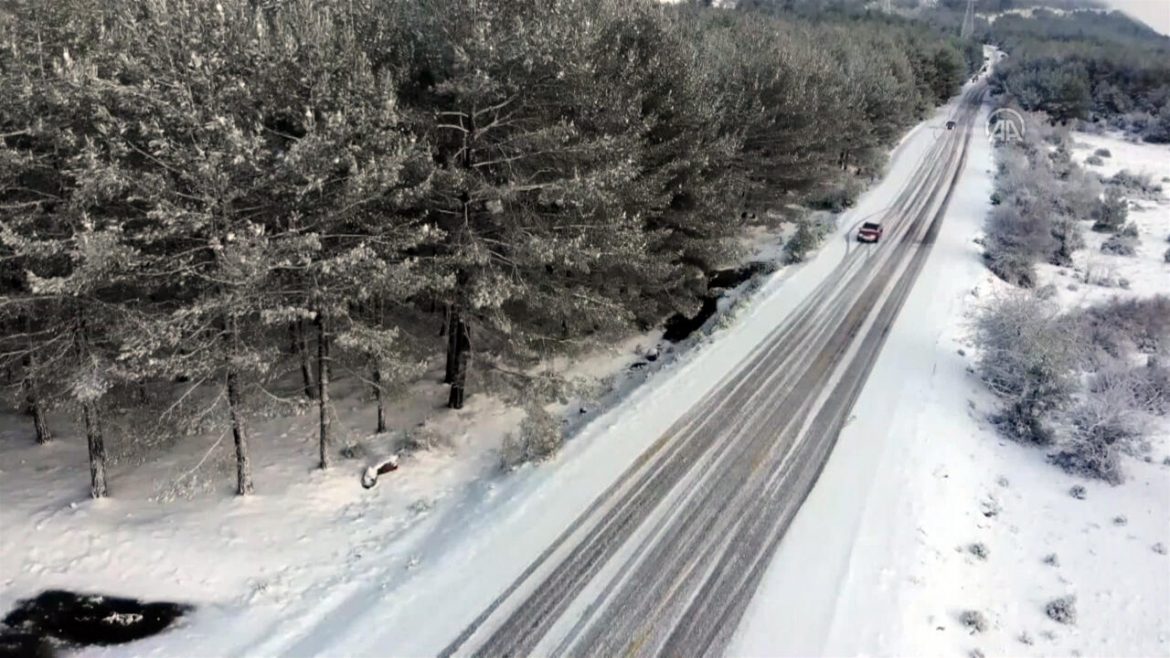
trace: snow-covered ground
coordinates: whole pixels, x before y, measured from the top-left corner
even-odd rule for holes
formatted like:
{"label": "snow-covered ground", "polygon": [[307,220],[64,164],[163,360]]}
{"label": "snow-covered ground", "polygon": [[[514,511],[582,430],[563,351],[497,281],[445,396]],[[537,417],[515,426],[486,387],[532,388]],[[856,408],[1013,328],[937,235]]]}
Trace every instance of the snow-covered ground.
{"label": "snow-covered ground", "polygon": [[[1085,169],[1108,179],[1124,170],[1131,174],[1148,176],[1151,182],[1164,188],[1160,198],[1132,198],[1129,202],[1128,220],[1138,226],[1140,242],[1133,257],[1100,253],[1100,246],[1109,236],[1085,230],[1086,248],[1073,253],[1074,268],[1062,268],[1045,264],[1037,268],[1040,282],[1053,284],[1062,307],[1098,303],[1114,297],[1146,297],[1156,294],[1170,294],[1170,264],[1166,263],[1164,255],[1170,245],[1170,145],[1134,143],[1117,136],[1074,133],[1073,159]],[[1091,165],[1084,162],[1099,149],[1104,149],[1111,153],[1100,165]]]}
{"label": "snow-covered ground", "polygon": [[[825,470],[784,539],[730,652],[734,655],[962,655],[1061,656],[1170,656],[1170,558],[1153,547],[1170,545],[1170,468],[1161,463],[1170,452],[1170,426],[1154,430],[1152,464],[1126,456],[1127,483],[1117,487],[1072,477],[1045,462],[1044,452],[1000,439],[986,419],[995,402],[971,370],[970,319],[980,303],[1005,286],[983,267],[977,242],[992,192],[993,151],[986,142],[973,141],[966,172],[926,269],[899,318]],[[1140,227],[1143,246],[1137,257],[1104,256],[1098,251],[1102,236],[1087,234],[1088,248],[1077,254],[1078,269],[1102,259],[1131,282],[1129,291],[1097,286],[1060,286],[1059,301],[1067,308],[1103,300],[1117,294],[1137,296],[1170,292],[1170,266],[1161,261],[1170,229],[1170,205],[1164,200],[1129,215]],[[1107,175],[1122,167],[1160,177],[1170,175],[1170,150],[1160,146],[1129,144],[1116,139],[1079,135],[1078,161],[1102,146],[1114,152]],[[1051,599],[1075,594],[1078,614],[1075,624],[1062,626],[1047,617],[1044,608]],[[983,613],[989,627],[975,634],[958,621],[967,609]],[[1072,283],[1077,273],[1044,266],[1046,280]],[[1083,501],[1068,494],[1076,483],[1087,489]],[[983,559],[971,552],[973,543],[986,548]]]}

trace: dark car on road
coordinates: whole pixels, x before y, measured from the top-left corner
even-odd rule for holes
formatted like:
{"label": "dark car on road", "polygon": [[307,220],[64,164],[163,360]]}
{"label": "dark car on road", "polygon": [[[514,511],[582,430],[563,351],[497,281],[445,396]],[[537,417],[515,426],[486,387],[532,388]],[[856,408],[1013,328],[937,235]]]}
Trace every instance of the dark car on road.
{"label": "dark car on road", "polygon": [[857,241],[864,242],[875,243],[879,241],[883,234],[884,230],[881,224],[872,222],[865,222],[860,227],[857,234]]}

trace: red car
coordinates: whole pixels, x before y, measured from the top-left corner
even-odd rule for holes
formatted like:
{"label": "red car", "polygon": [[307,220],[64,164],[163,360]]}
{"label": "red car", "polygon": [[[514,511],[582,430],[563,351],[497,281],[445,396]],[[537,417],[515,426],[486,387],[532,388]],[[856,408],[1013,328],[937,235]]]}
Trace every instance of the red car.
{"label": "red car", "polygon": [[884,229],[881,224],[870,222],[866,222],[859,228],[856,239],[860,242],[866,242],[875,243],[879,241],[883,234]]}

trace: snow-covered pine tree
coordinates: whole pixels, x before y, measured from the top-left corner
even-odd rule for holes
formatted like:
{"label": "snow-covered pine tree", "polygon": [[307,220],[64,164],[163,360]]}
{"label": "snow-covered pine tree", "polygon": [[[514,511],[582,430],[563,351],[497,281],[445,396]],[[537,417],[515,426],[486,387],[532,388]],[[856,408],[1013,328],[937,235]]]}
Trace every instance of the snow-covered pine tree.
{"label": "snow-covered pine tree", "polygon": [[[103,410],[106,393],[117,383],[131,377],[115,361],[125,334],[129,308],[136,295],[132,282],[141,262],[127,227],[128,175],[117,166],[104,137],[116,126],[107,108],[120,102],[120,89],[112,88],[100,72],[97,59],[87,53],[101,46],[82,29],[51,31],[52,39],[16,30],[14,47],[4,50],[3,117],[3,144],[0,148],[0,264],[3,269],[3,298],[0,302],[0,323],[7,329],[0,338],[0,352],[7,365],[21,371],[18,396],[29,406],[39,440],[47,440],[45,409],[65,403],[79,410],[88,440],[91,494],[95,499],[108,495]],[[68,14],[59,27],[72,28],[95,17],[91,14]]]}
{"label": "snow-covered pine tree", "polygon": [[383,313],[368,312],[367,307],[404,302],[426,282],[413,254],[434,235],[414,210],[430,182],[430,163],[426,150],[405,131],[397,107],[395,82],[387,72],[377,72],[364,51],[356,26],[373,18],[361,8],[294,3],[268,13],[268,33],[275,55],[263,77],[268,83],[263,105],[268,120],[282,123],[275,147],[282,153],[272,179],[276,222],[287,222],[272,231],[287,234],[287,256],[274,273],[281,284],[263,314],[265,322],[280,326],[310,318],[317,333],[317,401],[319,421],[319,467],[327,468],[331,458],[332,426],[329,386],[336,347],[356,351],[361,364],[370,364],[379,406],[379,428],[385,429],[381,376],[398,371],[397,331]]}
{"label": "snow-covered pine tree", "polygon": [[509,360],[532,361],[543,350],[567,347],[585,336],[629,325],[634,315],[607,292],[606,272],[616,267],[636,267],[646,260],[641,217],[628,213],[629,190],[638,176],[634,137],[641,134],[642,125],[617,126],[594,122],[612,80],[601,78],[593,61],[603,23],[594,3],[582,0],[482,2],[463,0],[429,0],[407,14],[412,55],[404,89],[414,129],[429,140],[439,166],[426,205],[429,219],[444,236],[432,262],[455,286],[439,294],[448,309],[449,407],[460,408],[465,400],[471,352]]}
{"label": "snow-covered pine tree", "polygon": [[270,376],[277,357],[276,341],[261,321],[264,310],[274,304],[274,272],[287,265],[307,238],[295,235],[272,220],[271,175],[282,155],[273,145],[272,128],[263,121],[260,78],[272,56],[263,37],[264,28],[250,2],[231,0],[208,6],[203,3],[147,3],[140,12],[120,7],[115,30],[118,78],[137,94],[136,113],[118,134],[127,160],[137,168],[136,207],[146,228],[137,237],[150,265],[142,280],[150,285],[135,332],[123,355],[138,371],[187,380],[191,389],[212,383],[217,407],[226,410],[225,434],[230,433],[235,448],[237,494],[253,491],[248,444],[249,395]]}
{"label": "snow-covered pine tree", "polygon": [[[695,17],[655,3],[605,3],[604,23],[593,43],[594,78],[597,82],[594,97],[602,102],[597,120],[606,121],[612,131],[628,124],[639,128],[632,154],[638,175],[623,199],[628,213],[636,216],[646,241],[649,267],[626,271],[620,281],[627,294],[624,305],[636,313],[641,327],[657,325],[669,314],[695,311],[706,292],[706,273],[728,263],[736,255],[731,239],[740,227],[740,214],[733,209],[742,192],[742,176],[735,166],[741,139],[721,117],[727,106],[717,78],[723,73],[700,47],[701,34]],[[623,80],[622,85],[610,85],[610,81]]]}

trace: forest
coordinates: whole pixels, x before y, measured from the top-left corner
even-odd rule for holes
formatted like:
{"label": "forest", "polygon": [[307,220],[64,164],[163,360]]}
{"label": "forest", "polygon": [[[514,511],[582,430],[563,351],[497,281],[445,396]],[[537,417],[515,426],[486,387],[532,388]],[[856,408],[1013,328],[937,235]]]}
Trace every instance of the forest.
{"label": "forest", "polygon": [[107,462],[197,433],[222,433],[234,452],[237,493],[252,493],[248,430],[254,419],[304,404],[319,417],[319,468],[328,468],[337,455],[331,387],[343,377],[362,382],[383,431],[398,386],[431,372],[443,375],[454,410],[477,390],[541,400],[557,396],[560,383],[532,375],[532,366],[553,354],[574,354],[695,309],[706,290],[705,274],[732,261],[745,218],[768,209],[813,206],[880,173],[887,149],[926,112],[952,95],[981,60],[977,49],[907,20],[861,15],[821,19],[626,0],[124,0],[19,0],[0,10],[0,384],[42,444],[73,423],[87,439],[92,497],[110,495]]}
{"label": "forest", "polygon": [[998,68],[991,81],[995,89],[1009,93],[1025,110],[1046,112],[1055,121],[1083,120],[1101,121],[1112,127],[1130,131],[1151,142],[1170,143],[1170,39],[1117,12],[1079,12],[1060,14],[1048,11],[1037,11],[1030,17],[1003,14],[988,29],[987,41],[997,44],[1010,55]]}

